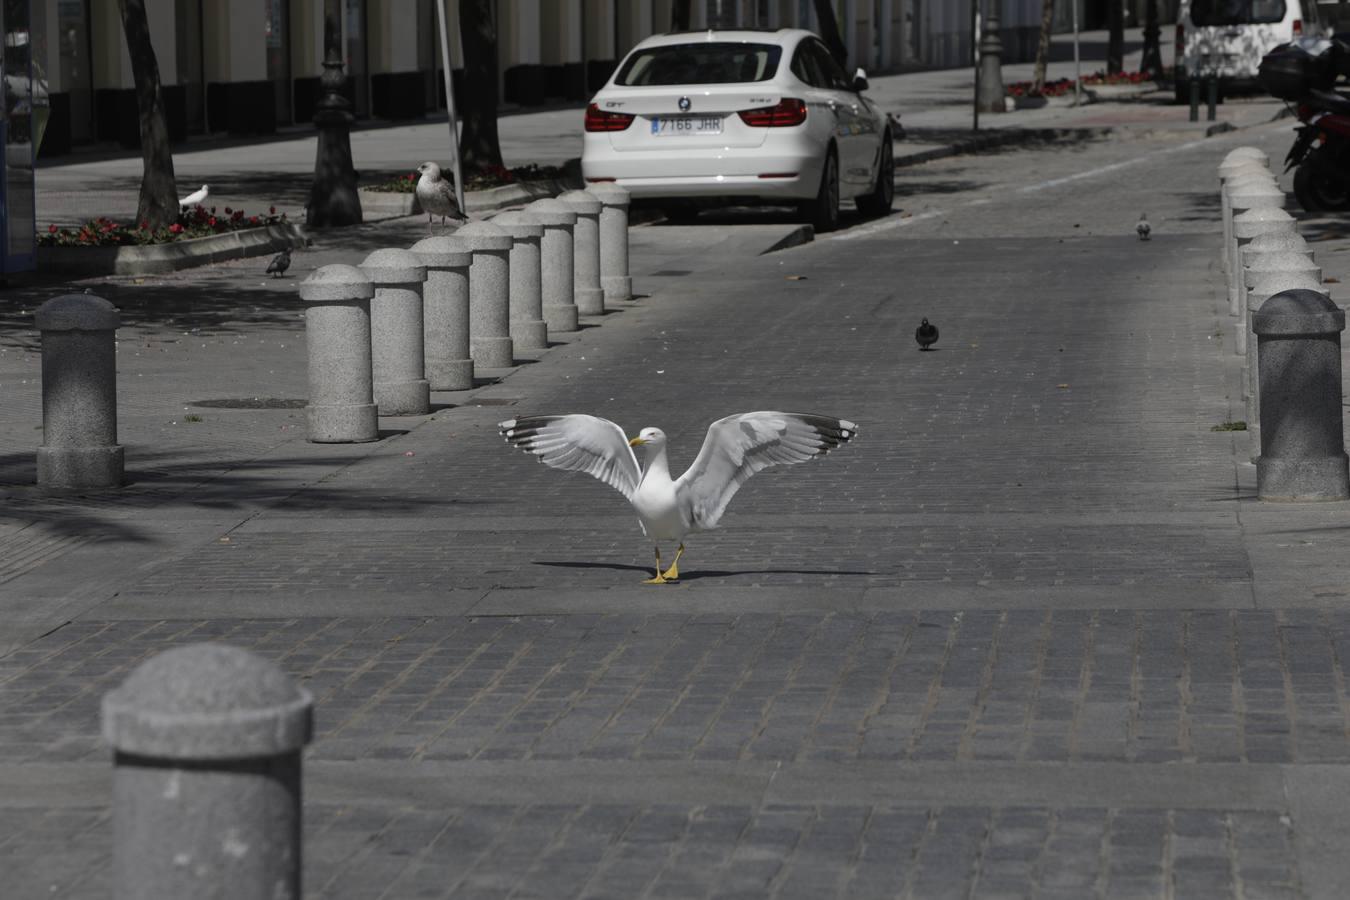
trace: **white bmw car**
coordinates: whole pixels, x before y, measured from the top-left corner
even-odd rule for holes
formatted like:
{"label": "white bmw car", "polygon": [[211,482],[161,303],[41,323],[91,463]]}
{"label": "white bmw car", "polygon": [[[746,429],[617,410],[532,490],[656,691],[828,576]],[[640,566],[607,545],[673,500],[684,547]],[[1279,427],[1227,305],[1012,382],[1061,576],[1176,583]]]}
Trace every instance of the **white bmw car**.
{"label": "white bmw car", "polygon": [[643,40],[627,55],[587,108],[581,170],[587,183],[614,182],[628,190],[635,199],[657,199],[673,216],[696,209],[695,203],[755,201],[798,204],[804,218],[822,233],[838,226],[840,198],[852,198],[865,215],[884,215],[890,210],[894,192],[894,163],[891,127],[887,115],[861,93],[868,86],[861,70],[850,80],[815,34],[805,30],[785,29],[774,31],[710,31],[659,35]]}

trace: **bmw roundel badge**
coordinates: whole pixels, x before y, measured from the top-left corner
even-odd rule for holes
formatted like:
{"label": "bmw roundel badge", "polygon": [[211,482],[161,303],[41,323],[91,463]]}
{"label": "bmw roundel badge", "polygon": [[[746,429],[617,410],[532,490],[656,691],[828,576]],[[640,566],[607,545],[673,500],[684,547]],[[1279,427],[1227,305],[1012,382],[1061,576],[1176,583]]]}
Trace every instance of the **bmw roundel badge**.
{"label": "bmw roundel badge", "polygon": [[678,107],[683,112],[689,111],[691,107],[691,103],[689,97],[683,96],[678,99]]}

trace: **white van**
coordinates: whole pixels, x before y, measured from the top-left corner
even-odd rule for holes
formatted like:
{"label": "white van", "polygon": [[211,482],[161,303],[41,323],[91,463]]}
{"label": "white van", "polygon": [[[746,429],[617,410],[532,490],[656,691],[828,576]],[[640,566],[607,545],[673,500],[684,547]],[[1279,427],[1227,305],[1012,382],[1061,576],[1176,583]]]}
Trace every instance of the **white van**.
{"label": "white van", "polygon": [[1261,59],[1271,50],[1298,37],[1331,37],[1331,30],[1319,17],[1316,0],[1181,0],[1176,29],[1175,78],[1176,98],[1179,103],[1189,103],[1190,80],[1218,76],[1221,90],[1228,87],[1258,87],[1257,74]]}

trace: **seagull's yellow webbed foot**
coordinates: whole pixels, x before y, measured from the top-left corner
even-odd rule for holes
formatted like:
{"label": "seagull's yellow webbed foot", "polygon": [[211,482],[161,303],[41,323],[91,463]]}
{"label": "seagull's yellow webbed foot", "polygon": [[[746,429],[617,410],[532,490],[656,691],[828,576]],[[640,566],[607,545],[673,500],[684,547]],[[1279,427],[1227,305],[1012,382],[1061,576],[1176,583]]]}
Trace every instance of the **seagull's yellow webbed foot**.
{"label": "seagull's yellow webbed foot", "polygon": [[662,564],[658,546],[655,550],[655,574],[653,578],[644,580],[643,584],[662,584],[666,583],[667,579],[662,572]]}
{"label": "seagull's yellow webbed foot", "polygon": [[679,560],[685,549],[682,543],[678,546],[674,561],[671,566],[660,577],[665,581],[674,581],[679,579],[678,564]]}

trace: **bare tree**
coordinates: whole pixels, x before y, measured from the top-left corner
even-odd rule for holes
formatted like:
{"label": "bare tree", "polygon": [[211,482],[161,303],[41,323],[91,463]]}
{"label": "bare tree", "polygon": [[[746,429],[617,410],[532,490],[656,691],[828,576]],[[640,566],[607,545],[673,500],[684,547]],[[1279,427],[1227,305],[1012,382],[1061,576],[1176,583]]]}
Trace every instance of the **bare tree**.
{"label": "bare tree", "polygon": [[497,85],[497,33],[493,0],[459,0],[459,17],[464,59],[464,70],[461,109],[462,132],[460,138],[461,166],[466,175],[503,165],[497,125],[498,98]]}
{"label": "bare tree", "polygon": [[1107,55],[1107,74],[1114,74],[1123,72],[1124,50],[1124,0],[1108,0],[1107,7],[1108,40]]}
{"label": "bare tree", "polygon": [[1033,94],[1041,94],[1044,89],[1046,78],[1046,71],[1052,32],[1054,8],[1054,0],[1042,0],[1042,9],[1041,24],[1033,77]]}
{"label": "bare tree", "polygon": [[839,31],[834,9],[831,0],[814,0],[814,6],[820,35],[829,50],[841,67],[846,67],[848,53]]}
{"label": "bare tree", "polygon": [[143,177],[139,194],[137,220],[157,229],[171,224],[177,219],[179,210],[173,161],[170,149],[159,70],[148,27],[145,0],[119,0],[119,7],[132,66],[139,113],[139,129],[143,160]]}
{"label": "bare tree", "polygon": [[691,23],[691,0],[674,0],[671,9],[671,31],[686,31],[690,29]]}

